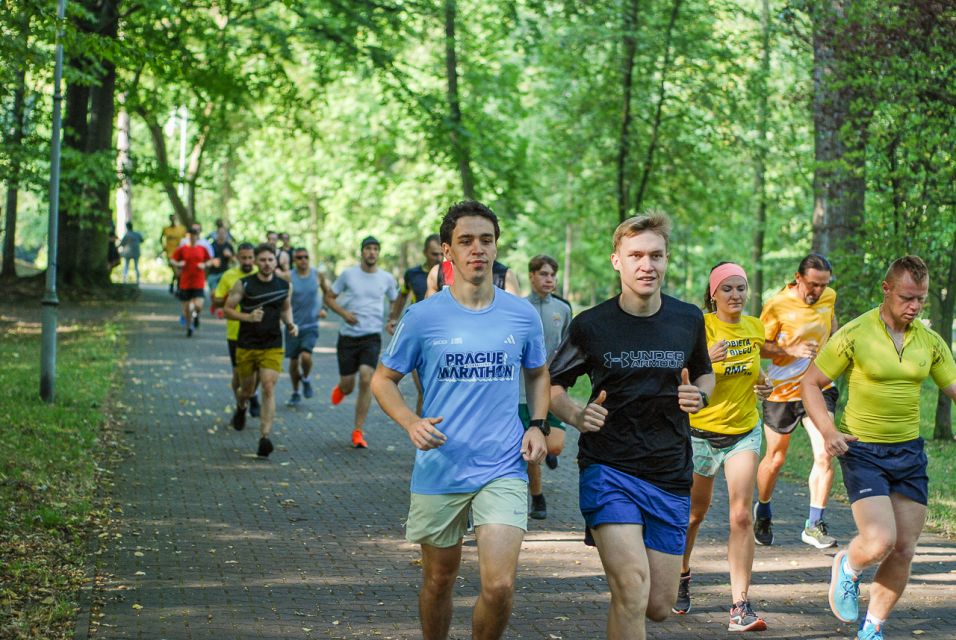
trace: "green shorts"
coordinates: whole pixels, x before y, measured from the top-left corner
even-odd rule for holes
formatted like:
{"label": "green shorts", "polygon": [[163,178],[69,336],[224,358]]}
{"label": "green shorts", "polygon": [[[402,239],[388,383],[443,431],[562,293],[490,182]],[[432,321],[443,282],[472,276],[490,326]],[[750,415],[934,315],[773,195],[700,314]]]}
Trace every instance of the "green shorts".
{"label": "green shorts", "polygon": [[[527,429],[530,421],[530,415],[527,403],[520,403],[518,409],[519,417],[525,429]],[[548,412],[546,419],[548,424],[553,428],[557,428],[563,431],[566,430],[566,425],[550,412]]]}
{"label": "green shorts", "polygon": [[460,542],[467,528],[468,510],[472,510],[474,526],[478,527],[487,524],[499,524],[510,525],[527,532],[527,482],[517,478],[504,478],[494,480],[475,492],[450,494],[426,494],[412,493],[406,528],[406,538],[409,542],[443,548],[453,547]]}
{"label": "green shorts", "polygon": [[707,438],[692,437],[692,444],[694,473],[709,478],[713,478],[726,459],[738,453],[752,451],[759,458],[762,439],[762,431],[759,421],[755,428],[741,439],[732,445],[722,448],[716,448]]}

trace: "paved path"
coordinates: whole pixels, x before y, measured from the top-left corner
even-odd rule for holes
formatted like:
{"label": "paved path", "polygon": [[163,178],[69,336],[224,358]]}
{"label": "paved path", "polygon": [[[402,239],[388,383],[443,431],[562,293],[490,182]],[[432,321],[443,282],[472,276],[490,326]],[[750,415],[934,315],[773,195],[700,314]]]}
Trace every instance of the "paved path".
{"label": "paved path", "polygon": [[[349,445],[354,398],[333,409],[326,400],[335,381],[334,324],[324,325],[316,352],[317,396],[293,411],[280,404],[273,439],[278,448],[267,461],[256,459],[257,420],[240,433],[230,429],[229,365],[222,321],[205,320],[197,336],[187,341],[176,321],[179,305],[161,289],[146,289],[132,311],[126,381],[117,400],[127,418],[120,431],[131,453],[115,470],[113,530],[99,541],[92,605],[80,614],[77,639],[414,638],[419,637],[416,598],[420,579],[419,550],[402,539],[413,450],[404,433],[373,405],[368,426],[369,450],[353,450]],[[544,471],[550,519],[532,524],[521,554],[515,607],[506,638],[603,638],[609,595],[596,551],[581,544],[582,524],[576,505],[576,438],[571,438],[556,472]],[[781,485],[776,502],[778,545],[757,549],[752,599],[771,625],[764,638],[850,638],[855,630],[831,617],[825,600],[831,556],[798,542],[806,501],[805,488]],[[888,628],[889,637],[956,638],[956,544],[928,534],[921,542],[911,586]],[[726,494],[720,490],[695,552],[692,614],[649,626],[649,638],[698,639],[725,637],[729,594],[723,538],[726,534]],[[474,542],[468,541],[456,592],[452,638],[470,638],[469,615],[478,585]],[[830,511],[832,531],[845,541],[852,530],[849,510],[840,504]],[[278,387],[283,404],[291,389],[286,375]]]}

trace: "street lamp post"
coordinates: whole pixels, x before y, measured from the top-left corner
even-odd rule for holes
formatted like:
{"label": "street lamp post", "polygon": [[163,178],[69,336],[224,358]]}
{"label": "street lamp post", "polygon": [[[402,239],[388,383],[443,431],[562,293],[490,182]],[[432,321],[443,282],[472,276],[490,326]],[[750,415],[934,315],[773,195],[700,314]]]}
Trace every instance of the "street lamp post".
{"label": "street lamp post", "polygon": [[55,63],[51,152],[51,166],[49,194],[48,266],[46,273],[46,287],[42,303],[42,332],[40,386],[40,396],[45,402],[52,403],[55,397],[57,326],[57,309],[59,302],[56,292],[58,238],[58,229],[61,135],[61,87],[63,60],[62,27],[65,16],[65,0],[57,0],[57,30],[55,52]]}

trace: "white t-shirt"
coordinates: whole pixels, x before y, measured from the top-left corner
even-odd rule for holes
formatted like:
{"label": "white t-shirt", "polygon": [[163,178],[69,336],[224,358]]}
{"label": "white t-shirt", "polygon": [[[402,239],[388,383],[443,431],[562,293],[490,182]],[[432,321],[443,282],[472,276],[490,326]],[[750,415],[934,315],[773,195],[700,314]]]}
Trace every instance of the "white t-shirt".
{"label": "white t-shirt", "polygon": [[332,291],[337,297],[337,302],[344,308],[355,315],[359,321],[354,325],[343,322],[339,331],[341,335],[355,337],[381,333],[384,327],[385,297],[394,302],[398,295],[398,287],[395,278],[389,273],[380,269],[370,272],[365,272],[358,266],[353,266],[342,272],[332,285]]}

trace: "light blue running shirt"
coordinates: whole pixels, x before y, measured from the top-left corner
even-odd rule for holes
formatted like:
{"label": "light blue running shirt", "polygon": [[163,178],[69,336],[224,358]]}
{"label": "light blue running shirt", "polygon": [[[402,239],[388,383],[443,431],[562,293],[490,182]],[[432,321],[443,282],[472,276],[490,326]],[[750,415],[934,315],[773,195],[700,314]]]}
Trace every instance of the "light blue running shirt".
{"label": "light blue running shirt", "polygon": [[445,418],[435,427],[448,437],[444,445],[428,451],[417,450],[410,491],[423,494],[473,493],[496,478],[527,478],[526,465],[520,451],[524,431],[518,415],[519,381],[523,368],[533,369],[545,365],[546,357],[541,320],[528,301],[496,289],[493,303],[476,312],[462,307],[446,289],[408,308],[382,358],[383,365],[403,374],[418,369],[424,392],[423,416]]}
{"label": "light blue running shirt", "polygon": [[316,328],[319,326],[318,315],[321,308],[320,295],[317,272],[314,268],[310,268],[306,276],[301,277],[294,267],[291,271],[292,296],[291,303],[293,314],[293,320],[299,330]]}

